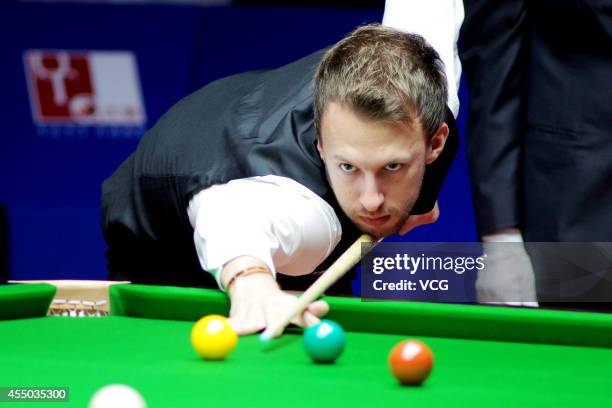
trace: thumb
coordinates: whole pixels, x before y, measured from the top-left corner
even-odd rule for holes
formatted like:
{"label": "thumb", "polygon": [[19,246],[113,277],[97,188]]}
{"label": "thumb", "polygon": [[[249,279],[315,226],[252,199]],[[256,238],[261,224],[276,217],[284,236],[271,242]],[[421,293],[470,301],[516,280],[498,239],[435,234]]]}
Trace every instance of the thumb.
{"label": "thumb", "polygon": [[318,300],[312,303],[311,303],[307,309],[307,311],[318,317],[321,317],[325,315],[329,312],[329,307],[328,303],[322,300]]}

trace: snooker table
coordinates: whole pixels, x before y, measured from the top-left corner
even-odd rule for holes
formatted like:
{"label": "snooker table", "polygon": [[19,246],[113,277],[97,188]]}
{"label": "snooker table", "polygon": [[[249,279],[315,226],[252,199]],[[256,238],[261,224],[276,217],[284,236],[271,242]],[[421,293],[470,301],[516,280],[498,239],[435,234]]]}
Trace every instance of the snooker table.
{"label": "snooker table", "polygon": [[[530,407],[612,407],[612,315],[586,312],[521,309],[504,307],[403,302],[369,302],[354,298],[327,297],[331,310],[328,317],[340,323],[347,332],[346,350],[333,366],[313,364],[302,349],[300,329],[290,327],[284,336],[264,348],[256,336],[241,337],[235,350],[224,362],[202,361],[191,348],[189,337],[194,321],[206,314],[218,313],[227,315],[229,303],[225,295],[217,291],[203,289],[116,284],[110,288],[111,315],[106,317],[74,317],[46,316],[46,309],[55,291],[53,285],[29,285],[0,286],[0,387],[69,386],[69,402],[0,403],[0,408],[7,406],[85,407],[96,390],[110,383],[125,383],[137,389],[151,407],[309,407],[377,406],[402,407]],[[435,361],[432,373],[423,385],[415,387],[400,386],[387,368],[387,356],[394,344],[407,337],[416,338],[427,343],[433,350]]]}

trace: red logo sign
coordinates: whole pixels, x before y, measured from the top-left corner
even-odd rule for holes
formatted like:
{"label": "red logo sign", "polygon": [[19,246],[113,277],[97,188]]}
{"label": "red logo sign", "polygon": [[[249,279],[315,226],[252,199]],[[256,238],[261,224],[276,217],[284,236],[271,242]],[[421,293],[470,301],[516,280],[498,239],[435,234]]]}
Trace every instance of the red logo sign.
{"label": "red logo sign", "polygon": [[129,52],[77,52],[29,50],[24,53],[24,60],[29,87],[33,118],[39,125],[56,124],[140,126],[145,123],[145,116],[134,55]]}

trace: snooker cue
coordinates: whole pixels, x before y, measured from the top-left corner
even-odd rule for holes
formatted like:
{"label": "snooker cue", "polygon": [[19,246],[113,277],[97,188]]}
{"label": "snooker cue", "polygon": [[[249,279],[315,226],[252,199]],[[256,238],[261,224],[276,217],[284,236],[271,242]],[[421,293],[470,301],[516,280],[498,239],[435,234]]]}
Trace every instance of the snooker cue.
{"label": "snooker cue", "polygon": [[367,234],[363,234],[299,297],[297,302],[284,317],[275,324],[270,326],[261,334],[260,339],[263,341],[268,341],[273,338],[279,336],[295,316],[302,312],[315,300],[319,297],[332,285],[352,268],[362,258],[361,249],[361,243],[374,243],[374,238]]}

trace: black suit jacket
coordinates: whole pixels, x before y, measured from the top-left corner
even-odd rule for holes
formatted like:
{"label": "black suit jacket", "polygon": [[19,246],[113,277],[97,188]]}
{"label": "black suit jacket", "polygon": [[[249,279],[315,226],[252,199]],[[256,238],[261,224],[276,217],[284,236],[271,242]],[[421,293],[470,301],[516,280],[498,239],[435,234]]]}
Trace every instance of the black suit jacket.
{"label": "black suit jacket", "polygon": [[532,241],[612,241],[612,102],[612,0],[465,0],[466,18],[461,34],[460,50],[469,91],[468,157],[479,231],[481,235],[502,228],[517,226],[522,228],[526,239]]}

